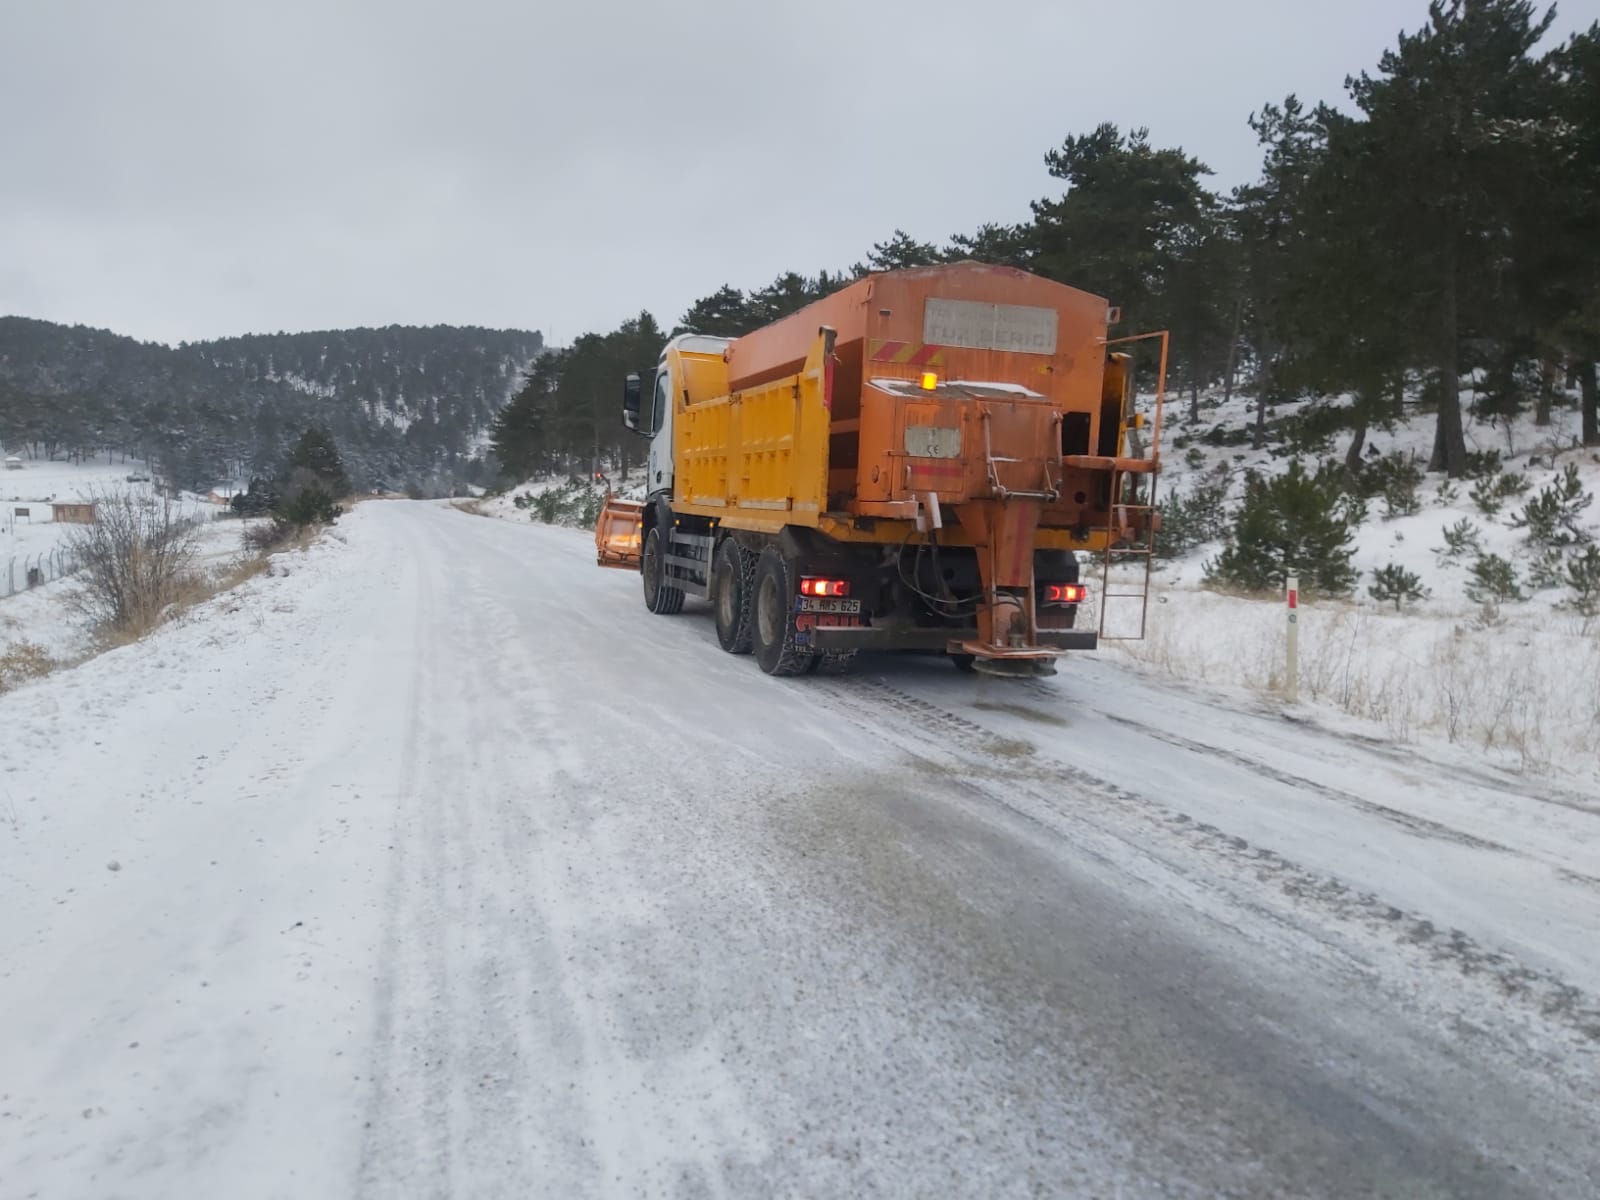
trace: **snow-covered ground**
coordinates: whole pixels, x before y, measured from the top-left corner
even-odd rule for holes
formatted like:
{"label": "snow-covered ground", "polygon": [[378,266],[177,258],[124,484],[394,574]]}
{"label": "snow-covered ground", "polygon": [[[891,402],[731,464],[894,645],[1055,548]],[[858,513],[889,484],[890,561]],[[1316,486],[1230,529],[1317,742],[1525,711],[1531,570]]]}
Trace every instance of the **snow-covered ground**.
{"label": "snow-covered ground", "polygon": [[[28,642],[40,647],[57,663],[71,663],[90,653],[95,643],[95,631],[70,603],[71,593],[81,585],[79,579],[72,575],[50,581],[42,586],[20,590],[9,596],[4,595],[6,562],[0,556],[0,656],[18,642]],[[242,539],[251,522],[228,519],[204,521],[197,529],[197,550],[194,565],[198,571],[220,571],[247,553]],[[68,534],[78,526],[60,526]],[[210,517],[209,511],[198,510],[203,517]]]}
{"label": "snow-covered ground", "polygon": [[[7,591],[7,569],[12,560],[33,562],[56,551],[70,534],[72,526],[53,523],[51,502],[73,502],[87,499],[97,490],[118,487],[148,486],[128,483],[126,477],[133,474],[149,476],[148,469],[138,463],[110,463],[102,461],[81,464],[43,460],[25,460],[22,469],[0,470],[0,596]],[[28,509],[27,516],[18,515],[17,509]]]}
{"label": "snow-covered ground", "polygon": [[[42,567],[47,578],[53,579],[62,567],[62,551],[76,526],[52,521],[51,502],[88,501],[97,494],[127,490],[145,494],[152,491],[150,467],[140,461],[102,458],[82,463],[25,458],[22,469],[0,469],[0,604],[8,594],[25,586],[27,567]],[[223,507],[192,494],[181,495],[175,502],[183,514],[209,521],[223,512]],[[27,516],[18,515],[17,509],[28,509]],[[220,494],[231,494],[230,487],[223,487]]]}
{"label": "snow-covered ground", "polygon": [[27,458],[20,455],[23,464],[21,468],[0,470],[0,499],[7,501],[67,501],[85,499],[96,488],[132,485],[131,476],[139,476],[148,482],[151,472],[147,464],[135,459],[124,460],[120,457],[99,457],[86,462],[57,461],[41,458]]}
{"label": "snow-covered ground", "polygon": [[479,499],[470,507],[479,514],[512,521],[540,520],[543,515],[532,503],[536,498],[549,497],[557,507],[549,515],[554,519],[544,522],[582,528],[592,523],[584,520],[585,505],[599,506],[609,487],[617,496],[627,499],[641,499],[645,493],[644,470],[636,469],[630,473],[602,481],[562,476],[539,477]]}
{"label": "snow-covered ground", "polygon": [[1532,784],[1482,765],[1276,713],[1225,689],[1146,679],[1113,661],[1074,657],[1056,679],[1021,683],[962,676],[937,659],[871,659],[856,678],[775,680],[719,650],[702,605],[671,619],[646,614],[634,575],[597,570],[584,532],[472,519],[439,504],[364,503],[315,547],[148,638],[0,698],[0,1013],[0,1177],[8,1194],[47,1196],[779,1195],[1584,1196],[1600,1190],[1600,785]]}
{"label": "snow-covered ground", "polygon": [[[1511,518],[1542,488],[1554,482],[1568,464],[1575,466],[1588,491],[1597,497],[1581,518],[1593,538],[1600,540],[1600,451],[1577,447],[1578,415],[1573,409],[1556,408],[1550,426],[1536,427],[1529,416],[1514,420],[1509,440],[1503,427],[1491,427],[1466,419],[1468,452],[1498,452],[1505,472],[1522,475],[1530,486],[1526,494],[1506,500],[1497,516],[1485,515],[1470,498],[1474,480],[1450,481],[1439,475],[1428,475],[1418,490],[1423,509],[1415,515],[1387,518],[1382,498],[1371,500],[1368,519],[1356,530],[1354,564],[1362,573],[1356,592],[1363,604],[1382,607],[1366,595],[1375,570],[1394,562],[1419,575],[1432,594],[1416,607],[1423,612],[1441,611],[1448,616],[1471,604],[1466,591],[1473,554],[1448,559],[1441,555],[1444,528],[1465,520],[1474,525],[1483,550],[1512,560],[1524,578],[1533,555],[1524,533],[1511,525]],[[1187,493],[1225,468],[1229,472],[1230,502],[1237,502],[1249,470],[1271,475],[1285,471],[1292,455],[1277,441],[1256,452],[1248,445],[1209,445],[1203,438],[1216,430],[1236,437],[1249,434],[1254,422],[1254,396],[1237,396],[1225,405],[1218,396],[1203,398],[1200,422],[1190,424],[1187,399],[1168,401],[1160,484],[1162,494]],[[1434,438],[1435,415],[1421,412],[1392,430],[1372,429],[1362,457],[1369,460],[1392,454],[1414,454],[1425,468]],[[1163,566],[1164,579],[1182,588],[1200,584],[1206,563],[1222,548],[1217,542]],[[1526,604],[1505,605],[1505,615],[1544,621],[1562,597],[1559,590],[1531,590]],[[1343,460],[1351,435],[1341,432],[1322,455]],[[1280,405],[1275,419],[1307,411],[1310,403]],[[1301,458],[1313,470],[1319,456],[1307,452]]]}
{"label": "snow-covered ground", "polygon": [[[1430,475],[1418,490],[1423,509],[1414,515],[1385,519],[1382,498],[1371,501],[1369,518],[1356,530],[1354,564],[1362,573],[1354,595],[1347,600],[1305,600],[1300,615],[1300,713],[1364,734],[1453,749],[1457,758],[1558,777],[1600,780],[1600,621],[1588,622],[1562,606],[1563,591],[1529,589],[1528,598],[1487,614],[1466,595],[1474,553],[1447,558],[1443,530],[1464,520],[1473,524],[1484,551],[1509,559],[1525,581],[1535,553],[1509,519],[1570,462],[1590,493],[1600,498],[1600,454],[1574,447],[1578,413],[1557,407],[1547,428],[1521,418],[1507,431],[1467,422],[1469,450],[1500,452],[1506,471],[1524,475],[1531,487],[1525,496],[1508,500],[1497,517],[1483,514],[1470,499],[1472,480],[1452,484]],[[1219,594],[1203,587],[1204,565],[1223,548],[1216,542],[1158,567],[1147,636],[1142,642],[1108,644],[1104,653],[1127,658],[1152,672],[1266,697],[1279,691],[1284,679],[1286,615],[1282,602]],[[1204,396],[1200,423],[1189,423],[1187,397],[1168,405],[1161,491],[1185,493],[1229,470],[1231,503],[1237,503],[1248,469],[1276,474],[1290,461],[1283,447],[1216,446],[1203,440],[1209,432],[1237,436],[1253,425],[1253,397],[1241,396],[1226,405]],[[1390,431],[1372,430],[1367,457],[1409,452],[1426,461],[1433,439],[1433,415],[1422,414]],[[1418,575],[1430,595],[1400,611],[1367,595],[1374,571],[1393,562]],[[1581,517],[1591,537],[1600,542],[1599,498]],[[1325,453],[1342,459],[1350,435],[1340,434]],[[1283,407],[1279,416],[1305,409],[1303,404]]]}

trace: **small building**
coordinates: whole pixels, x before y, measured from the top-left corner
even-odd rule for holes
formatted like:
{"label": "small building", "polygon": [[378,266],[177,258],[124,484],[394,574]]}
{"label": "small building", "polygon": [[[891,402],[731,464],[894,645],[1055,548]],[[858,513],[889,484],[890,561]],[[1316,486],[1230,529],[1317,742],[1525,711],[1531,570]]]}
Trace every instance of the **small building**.
{"label": "small building", "polygon": [[55,502],[51,504],[53,521],[57,523],[95,524],[97,520],[96,504],[92,502]]}
{"label": "small building", "polygon": [[24,461],[20,456],[12,455],[5,458],[4,463],[5,470],[20,470],[24,468]]}

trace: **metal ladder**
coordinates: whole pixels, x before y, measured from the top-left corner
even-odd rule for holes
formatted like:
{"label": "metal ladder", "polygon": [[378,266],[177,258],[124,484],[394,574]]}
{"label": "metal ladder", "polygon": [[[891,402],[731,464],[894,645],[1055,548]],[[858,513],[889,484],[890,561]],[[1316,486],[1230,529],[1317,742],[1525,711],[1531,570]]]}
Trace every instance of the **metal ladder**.
{"label": "metal ladder", "polygon": [[[1158,471],[1130,472],[1112,468],[1106,543],[1102,557],[1101,606],[1098,640],[1105,641],[1140,640],[1145,637],[1158,521],[1156,499]],[[1170,335],[1166,330],[1106,340],[1107,347],[1159,339],[1160,347],[1150,447],[1145,458],[1153,464],[1159,459],[1166,388]],[[1138,633],[1107,633],[1109,600],[1139,600]],[[1148,493],[1134,503],[1118,503],[1130,475],[1136,481],[1142,476],[1149,479]],[[1113,571],[1118,567],[1133,571],[1136,578],[1123,584],[1128,590],[1114,591]],[[1142,525],[1143,540],[1124,542],[1124,533]],[[1132,410],[1132,390],[1124,396],[1124,416]],[[1136,428],[1142,428],[1143,421],[1133,417]]]}
{"label": "metal ladder", "polygon": [[[1142,640],[1146,633],[1156,534],[1154,526],[1156,475],[1132,475],[1133,479],[1149,479],[1149,494],[1137,503],[1119,503],[1116,499],[1122,493],[1128,472],[1114,471],[1112,477],[1110,515],[1106,529],[1106,544],[1102,555],[1101,604],[1098,638],[1103,641]],[[1138,633],[1107,633],[1110,600],[1139,600]],[[1123,578],[1115,582],[1113,572],[1122,568]],[[1124,535],[1135,529],[1143,530],[1130,539]]]}

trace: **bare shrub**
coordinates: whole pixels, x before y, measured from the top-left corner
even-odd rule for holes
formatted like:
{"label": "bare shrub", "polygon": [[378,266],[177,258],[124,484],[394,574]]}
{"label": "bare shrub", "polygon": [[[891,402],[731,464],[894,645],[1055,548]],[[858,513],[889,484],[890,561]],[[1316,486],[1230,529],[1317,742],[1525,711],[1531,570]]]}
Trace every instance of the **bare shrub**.
{"label": "bare shrub", "polygon": [[170,607],[183,601],[195,568],[198,522],[184,515],[173,501],[120,488],[93,493],[98,521],[75,529],[66,542],[82,564],[79,587],[72,593],[72,602],[87,618],[116,633],[134,636],[155,626]]}
{"label": "bare shrub", "polygon": [[0,655],[0,694],[8,691],[31,679],[43,677],[51,672],[56,665],[43,648],[35,643],[24,640],[9,644]]}

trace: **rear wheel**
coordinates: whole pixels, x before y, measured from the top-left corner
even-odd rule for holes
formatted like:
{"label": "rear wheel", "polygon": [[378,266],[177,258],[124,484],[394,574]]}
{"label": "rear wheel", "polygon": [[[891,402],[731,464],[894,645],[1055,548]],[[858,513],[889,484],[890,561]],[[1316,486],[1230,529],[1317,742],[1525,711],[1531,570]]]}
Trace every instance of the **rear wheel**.
{"label": "rear wheel", "polygon": [[661,526],[654,526],[646,534],[641,565],[645,602],[650,612],[660,615],[672,615],[681,611],[684,599],[683,590],[667,585],[664,542]]}
{"label": "rear wheel", "polygon": [[751,652],[753,641],[752,599],[758,557],[730,537],[725,539],[717,549],[714,562],[711,594],[717,635],[723,650],[733,654],[747,654]]}
{"label": "rear wheel", "polygon": [[952,664],[959,672],[971,674],[975,672],[975,656],[965,653],[955,653],[948,656]]}
{"label": "rear wheel", "polygon": [[752,619],[755,656],[762,670],[771,675],[793,675],[805,671],[813,665],[815,653],[795,643],[794,578],[790,566],[776,547],[768,546],[760,555],[756,569]]}

